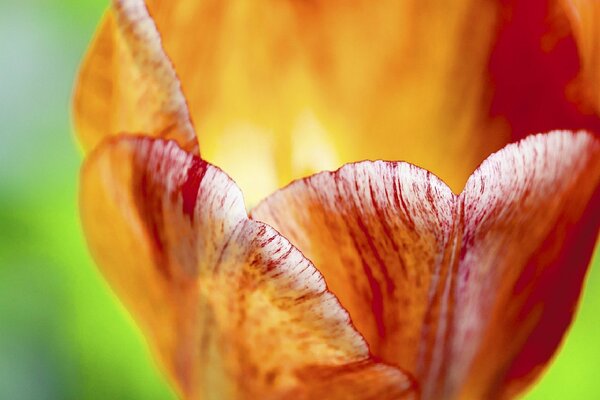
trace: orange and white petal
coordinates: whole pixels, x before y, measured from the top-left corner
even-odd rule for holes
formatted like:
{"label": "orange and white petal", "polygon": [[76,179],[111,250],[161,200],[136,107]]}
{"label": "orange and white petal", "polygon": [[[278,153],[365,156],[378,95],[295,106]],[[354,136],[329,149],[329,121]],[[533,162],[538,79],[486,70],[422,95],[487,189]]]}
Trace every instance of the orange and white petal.
{"label": "orange and white petal", "polygon": [[199,147],[179,80],[171,63],[163,49],[160,36],[143,0],[126,1],[114,0],[112,10],[105,16],[80,69],[73,100],[74,122],[79,140],[86,152],[94,149],[106,136],[129,132],[144,132],[151,136],[175,140],[186,150],[197,153]]}
{"label": "orange and white petal", "polygon": [[315,265],[323,275],[329,287],[349,313],[355,326],[368,342],[371,353],[412,373],[419,379],[435,344],[440,325],[448,325],[447,318],[452,311],[444,295],[451,272],[453,239],[456,235],[455,219],[457,198],[448,187],[435,176],[424,170],[407,163],[385,162],[350,163],[334,173],[324,172],[296,182],[269,197],[251,211],[252,218],[265,222],[273,226],[299,248]]}
{"label": "orange and white petal", "polygon": [[[323,390],[323,398],[340,399],[356,394],[356,399],[387,398],[379,388],[410,398],[415,394],[414,383],[400,370],[371,361],[364,339],[354,330],[347,313],[327,288],[322,276],[302,254],[272,228],[262,223],[248,219],[240,190],[221,170],[184,151],[173,141],[143,137],[120,136],[106,142],[90,154],[82,169],[80,200],[83,226],[90,249],[100,269],[141,327],[160,362],[183,397],[191,399],[214,398],[232,399],[283,398],[289,393],[312,393]],[[333,390],[329,385],[342,384]]]}
{"label": "orange and white petal", "polygon": [[328,285],[348,311],[358,330],[364,335],[375,357],[413,373],[421,385],[423,399],[510,397],[532,381],[555,351],[572,318],[600,224],[597,208],[600,173],[600,144],[588,133],[555,132],[547,135],[538,135],[506,148],[489,158],[470,179],[463,193],[457,197],[440,181],[425,171],[405,163],[365,162],[346,166],[334,173],[323,173],[294,183],[271,196],[252,211],[253,218],[270,224],[294,243],[322,272]]}

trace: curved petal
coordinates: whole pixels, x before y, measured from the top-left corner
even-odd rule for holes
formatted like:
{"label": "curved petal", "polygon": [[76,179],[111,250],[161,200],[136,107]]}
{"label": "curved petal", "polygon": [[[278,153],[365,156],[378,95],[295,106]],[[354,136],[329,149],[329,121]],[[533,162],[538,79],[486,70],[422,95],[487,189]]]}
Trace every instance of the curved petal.
{"label": "curved petal", "polygon": [[368,342],[372,353],[388,362],[392,362],[418,375],[419,365],[432,340],[427,331],[436,331],[429,321],[437,321],[440,311],[436,290],[449,272],[446,250],[453,235],[453,216],[456,200],[451,190],[434,176],[419,168],[406,163],[365,162],[348,165],[333,173],[325,172],[294,183],[269,197],[251,212],[253,218],[270,224],[297,246],[322,272],[328,285],[351,315],[354,324]]}
{"label": "curved petal", "polygon": [[[380,398],[391,399],[400,394],[410,397],[414,394],[413,383],[398,370],[370,360],[365,342],[352,326],[347,313],[327,289],[320,273],[289,242],[268,226],[248,219],[241,194],[236,185],[219,169],[184,151],[173,142],[147,138],[118,137],[102,145],[90,155],[83,168],[80,194],[83,225],[91,251],[102,271],[142,328],[163,366],[184,398],[285,398],[288,393],[304,394],[327,388],[327,399],[346,398],[351,393],[362,399]],[[344,386],[333,389],[327,387],[337,383]]]}
{"label": "curved petal", "polygon": [[[488,155],[513,138],[553,129],[588,129],[600,131],[597,109],[590,109],[581,93],[596,84],[580,75],[593,75],[587,24],[575,29],[583,66],[567,19],[557,0],[507,1],[467,1],[447,3],[436,1],[276,1],[175,1],[147,0],[147,4],[182,83],[200,136],[204,158],[227,170],[240,185],[252,205],[280,185],[317,171],[336,168],[344,162],[368,159],[401,159],[416,163],[440,175],[455,190],[461,189],[471,171]],[[111,36],[115,26],[104,24],[98,37]],[[83,69],[83,75],[100,67],[90,60]],[[96,46],[89,57],[101,57],[102,47]]]}
{"label": "curved petal", "polygon": [[129,132],[146,132],[150,135],[175,140],[188,151],[198,154],[198,144],[185,99],[174,69],[163,49],[160,37],[143,1],[122,1],[114,0],[112,9],[104,19],[81,67],[74,95],[74,120],[78,137],[85,151],[93,150],[106,136]]}
{"label": "curved petal", "polygon": [[172,1],[148,0],[148,5],[180,77],[197,127],[204,157],[232,174],[252,204],[293,179],[326,169],[338,168],[343,163],[366,159],[401,159],[417,163],[442,174],[445,179],[458,187],[481,160],[481,147],[487,154],[502,145],[507,133],[491,130],[486,137],[471,134],[480,127],[488,102],[485,74],[499,7],[493,2],[468,1],[443,4],[438,1],[359,0],[345,1],[233,1]]}
{"label": "curved petal", "polygon": [[440,181],[425,171],[405,163],[367,162],[346,166],[334,173],[324,173],[296,182],[272,195],[252,211],[253,218],[270,224],[287,237],[316,265],[369,344],[372,354],[386,362],[397,365],[415,375],[421,386],[424,399],[452,398],[460,394],[467,398],[491,398],[511,395],[531,381],[553,354],[571,320],[598,230],[597,198],[591,199],[600,177],[600,145],[591,135],[584,133],[555,132],[536,136],[506,148],[488,159],[469,180],[464,193],[457,197]]}
{"label": "curved petal", "polygon": [[486,160],[469,180],[461,196],[464,215],[461,255],[457,273],[455,309],[459,311],[455,318],[452,346],[454,359],[467,360],[471,357],[466,348],[474,349],[473,343],[480,344],[469,370],[469,376],[462,390],[465,395],[485,398],[510,396],[517,393],[534,380],[554,353],[573,317],[600,225],[598,206],[600,202],[600,142],[587,133],[555,132],[547,135],[537,135],[507,147]]}

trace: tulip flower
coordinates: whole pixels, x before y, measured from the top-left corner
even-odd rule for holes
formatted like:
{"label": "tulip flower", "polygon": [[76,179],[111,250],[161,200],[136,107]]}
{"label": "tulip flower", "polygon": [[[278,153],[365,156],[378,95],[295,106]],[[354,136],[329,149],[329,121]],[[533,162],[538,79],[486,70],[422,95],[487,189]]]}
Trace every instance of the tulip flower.
{"label": "tulip flower", "polygon": [[[250,2],[114,0],[82,67],[75,96],[76,127],[87,156],[82,169],[80,196],[83,227],[95,261],[140,326],[163,369],[183,399],[403,399],[499,399],[516,397],[538,377],[556,350],[573,317],[600,224],[600,142],[591,132],[559,130],[527,137],[492,154],[466,179],[465,169],[475,165],[482,151],[540,129],[597,127],[596,55],[590,32],[596,28],[585,1],[556,3],[558,19],[576,36],[566,48],[560,44],[563,31],[543,30],[549,8],[520,3],[468,3],[437,8],[426,2]],[[251,203],[283,181],[348,161],[366,158],[410,159],[446,175],[451,187],[429,171],[406,162],[364,161],[346,164],[335,172],[322,172],[299,179],[263,199],[248,213],[243,196],[251,192]],[[564,71],[551,61],[565,56]],[[534,41],[541,51],[527,52]],[[522,74],[513,69],[531,63]],[[521,44],[513,49],[516,34]]]}

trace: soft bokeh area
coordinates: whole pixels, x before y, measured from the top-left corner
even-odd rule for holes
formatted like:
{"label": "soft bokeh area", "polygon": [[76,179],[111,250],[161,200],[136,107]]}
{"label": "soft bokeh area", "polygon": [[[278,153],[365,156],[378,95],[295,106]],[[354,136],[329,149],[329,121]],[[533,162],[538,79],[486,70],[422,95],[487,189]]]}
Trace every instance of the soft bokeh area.
{"label": "soft bokeh area", "polygon": [[[106,0],[12,0],[0,2],[0,119],[1,123],[0,162],[0,399],[169,399],[175,397],[154,365],[140,333],[101,277],[88,256],[78,222],[77,199],[77,177],[81,157],[70,124],[70,97],[76,69],[106,4]],[[526,398],[531,399],[594,399],[600,390],[596,367],[600,358],[600,260],[597,252],[577,318],[558,357],[542,380]]]}

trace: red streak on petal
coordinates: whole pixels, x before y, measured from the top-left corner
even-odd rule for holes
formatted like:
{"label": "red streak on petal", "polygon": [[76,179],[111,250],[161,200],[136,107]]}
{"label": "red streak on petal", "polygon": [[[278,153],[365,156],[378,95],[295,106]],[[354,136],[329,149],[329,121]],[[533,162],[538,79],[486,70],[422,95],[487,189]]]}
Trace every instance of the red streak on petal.
{"label": "red streak on petal", "polygon": [[[167,280],[171,279],[171,275],[165,254],[164,222],[161,196],[163,195],[163,187],[154,178],[143,165],[150,163],[155,163],[157,167],[159,163],[156,153],[149,150],[147,158],[136,155],[134,162],[132,188],[140,218],[144,222],[151,237],[153,246],[153,255],[156,260],[156,264],[158,269]],[[143,143],[143,139],[139,138],[139,143]]]}
{"label": "red streak on petal", "polygon": [[194,218],[194,211],[196,204],[200,184],[206,172],[207,164],[202,162],[200,158],[194,158],[191,165],[185,181],[181,187],[181,191],[183,199],[183,212],[188,215],[192,222]]}

